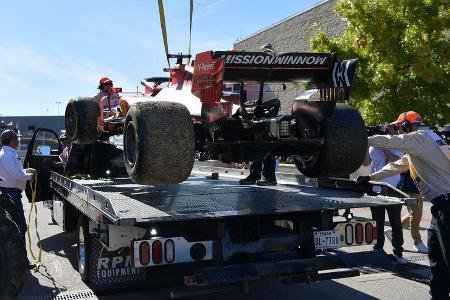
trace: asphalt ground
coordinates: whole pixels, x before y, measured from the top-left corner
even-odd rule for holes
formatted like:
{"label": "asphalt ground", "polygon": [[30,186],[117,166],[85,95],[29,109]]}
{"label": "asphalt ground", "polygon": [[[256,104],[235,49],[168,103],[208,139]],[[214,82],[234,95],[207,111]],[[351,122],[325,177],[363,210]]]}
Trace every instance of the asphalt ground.
{"label": "asphalt ground", "polygon": [[[405,267],[392,264],[378,268],[361,268],[361,276],[356,277],[303,284],[284,285],[275,280],[264,280],[252,285],[247,289],[239,288],[232,290],[220,290],[213,294],[188,297],[190,299],[315,299],[429,299],[428,288],[426,283],[429,273],[427,256],[412,252],[413,244],[409,230],[402,230],[405,240],[405,249],[404,256],[410,263]],[[59,226],[51,222],[51,211],[38,202],[38,225],[42,248],[42,266],[36,271],[29,271],[26,275],[25,285],[19,299],[127,299],[167,299],[172,289],[168,288],[161,288],[149,290],[135,288],[131,289],[106,291],[96,294],[86,285],[82,282],[76,268],[76,233],[64,233]],[[424,214],[421,224],[422,240],[426,241],[429,224],[431,219],[429,203],[425,203]],[[359,209],[354,211],[356,217],[370,217],[370,209]],[[392,253],[392,246],[387,238],[385,248],[387,253]],[[354,252],[371,249],[366,246],[350,248]],[[27,218],[30,206],[24,196],[23,200]],[[33,231],[33,243],[36,252],[36,238]],[[28,257],[33,260],[29,252]],[[402,213],[406,213],[405,207]]]}

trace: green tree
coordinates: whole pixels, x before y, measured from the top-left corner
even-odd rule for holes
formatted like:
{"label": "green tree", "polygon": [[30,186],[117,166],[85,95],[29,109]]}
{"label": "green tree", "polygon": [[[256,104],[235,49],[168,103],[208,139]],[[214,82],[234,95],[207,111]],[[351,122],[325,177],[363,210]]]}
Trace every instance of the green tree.
{"label": "green tree", "polygon": [[359,109],[368,124],[388,122],[395,120],[400,112],[410,110],[418,111],[429,125],[442,125],[450,122],[450,67],[449,48],[450,0],[339,0],[334,8],[339,16],[348,22],[344,35],[330,38],[319,28],[311,41],[311,46],[315,51],[336,53],[340,59],[358,58],[358,66],[349,104]]}

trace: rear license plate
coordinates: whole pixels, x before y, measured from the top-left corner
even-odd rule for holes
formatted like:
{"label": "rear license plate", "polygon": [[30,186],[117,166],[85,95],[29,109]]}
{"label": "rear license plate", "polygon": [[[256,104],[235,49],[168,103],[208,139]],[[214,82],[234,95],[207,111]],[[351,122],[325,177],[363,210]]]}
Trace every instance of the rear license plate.
{"label": "rear license plate", "polygon": [[326,231],[315,231],[314,234],[315,249],[319,250],[324,249],[336,249],[341,247],[340,233],[334,230],[330,230]]}

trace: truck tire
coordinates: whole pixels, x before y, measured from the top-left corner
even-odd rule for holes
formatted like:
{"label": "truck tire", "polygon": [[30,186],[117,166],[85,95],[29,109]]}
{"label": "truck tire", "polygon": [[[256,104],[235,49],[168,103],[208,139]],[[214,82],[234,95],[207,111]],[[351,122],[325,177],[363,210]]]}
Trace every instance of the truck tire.
{"label": "truck tire", "polygon": [[25,246],[20,232],[18,227],[9,214],[5,210],[0,207],[0,286],[0,299],[16,299],[23,286],[27,268],[27,258]]}
{"label": "truck tire", "polygon": [[98,136],[97,123],[100,112],[99,105],[90,97],[78,97],[70,100],[66,107],[65,114],[65,122],[66,134],[73,143],[84,144],[91,144],[96,142]]}
{"label": "truck tire", "polygon": [[193,124],[189,112],[185,106],[179,103],[156,101],[150,102],[140,102],[130,108],[126,118],[124,132],[124,157],[127,173],[136,183],[146,185],[157,185],[179,183],[187,179],[192,171],[195,155],[195,141]]}
{"label": "truck tire", "polygon": [[337,103],[334,114],[322,121],[322,133],[325,139],[325,143],[322,147],[318,156],[311,156],[305,157],[297,156],[293,156],[294,163],[299,171],[304,175],[310,177],[342,176],[346,176],[357,170],[361,165],[367,150],[367,135],[364,122],[358,111],[347,104]]}
{"label": "truck tire", "polygon": [[16,206],[13,200],[8,194],[0,192],[0,209],[3,208],[6,212],[16,224],[19,224],[19,217]]}
{"label": "truck tire", "polygon": [[86,283],[90,282],[90,245],[89,224],[88,219],[84,215],[80,215],[78,219],[77,228],[77,254],[78,270],[80,274],[82,281]]}

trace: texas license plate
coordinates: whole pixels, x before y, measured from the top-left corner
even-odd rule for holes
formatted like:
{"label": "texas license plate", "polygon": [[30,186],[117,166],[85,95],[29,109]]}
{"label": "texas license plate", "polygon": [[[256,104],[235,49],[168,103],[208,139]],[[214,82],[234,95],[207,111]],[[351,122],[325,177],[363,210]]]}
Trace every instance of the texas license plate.
{"label": "texas license plate", "polygon": [[314,234],[315,249],[336,249],[341,247],[340,233],[334,230],[330,230],[326,231],[315,231]]}

